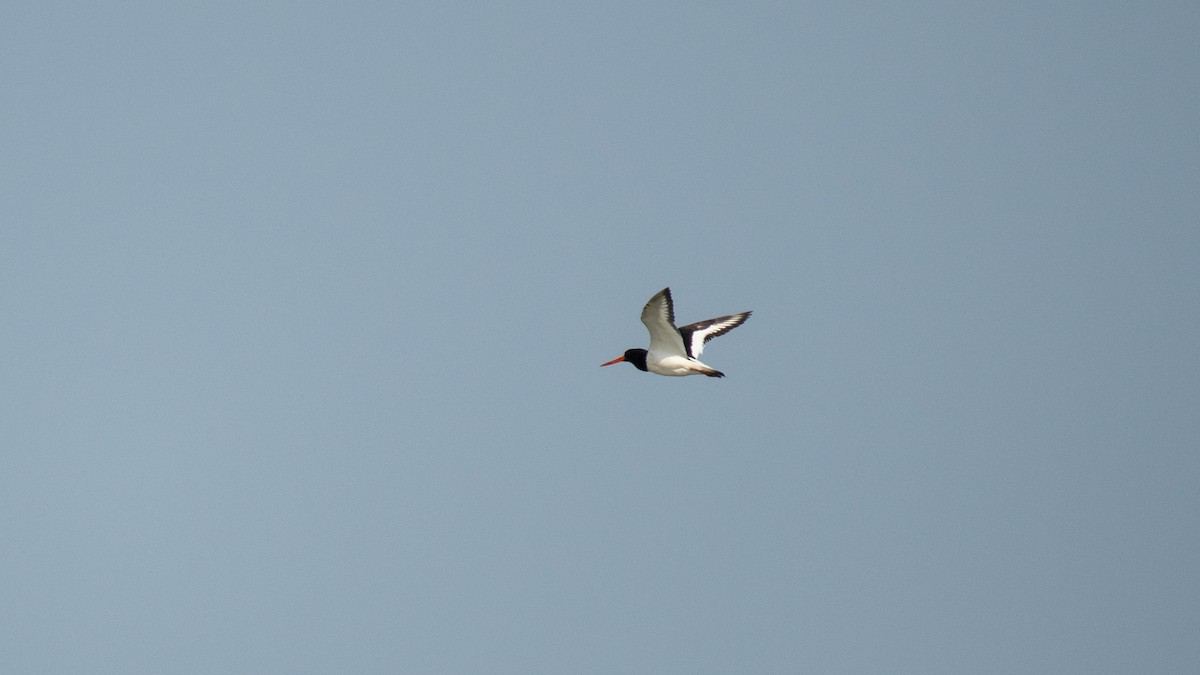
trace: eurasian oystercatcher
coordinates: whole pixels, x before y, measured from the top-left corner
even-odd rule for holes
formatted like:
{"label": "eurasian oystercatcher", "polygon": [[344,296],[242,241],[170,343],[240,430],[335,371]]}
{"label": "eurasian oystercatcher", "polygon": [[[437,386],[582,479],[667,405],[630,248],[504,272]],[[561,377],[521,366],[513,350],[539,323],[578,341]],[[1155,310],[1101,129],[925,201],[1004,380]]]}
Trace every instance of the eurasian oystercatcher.
{"label": "eurasian oystercatcher", "polygon": [[711,377],[724,377],[723,373],[714,369],[698,360],[707,341],[723,334],[742,324],[751,315],[750,311],[719,317],[677,328],[674,324],[673,300],[669,288],[664,288],[647,302],[641,314],[641,320],[650,333],[650,349],[627,349],[623,355],[601,365],[606,366],[624,361],[630,363],[640,370],[667,376],[682,376],[701,374]]}

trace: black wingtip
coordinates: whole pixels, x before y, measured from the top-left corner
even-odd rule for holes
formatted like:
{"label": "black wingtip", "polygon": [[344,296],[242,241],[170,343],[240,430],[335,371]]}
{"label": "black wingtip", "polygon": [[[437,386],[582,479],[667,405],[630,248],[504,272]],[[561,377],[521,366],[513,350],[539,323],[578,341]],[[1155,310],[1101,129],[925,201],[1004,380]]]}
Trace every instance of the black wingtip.
{"label": "black wingtip", "polygon": [[704,372],[705,375],[711,377],[721,378],[725,377],[725,374],[719,371],[715,371],[709,372]]}

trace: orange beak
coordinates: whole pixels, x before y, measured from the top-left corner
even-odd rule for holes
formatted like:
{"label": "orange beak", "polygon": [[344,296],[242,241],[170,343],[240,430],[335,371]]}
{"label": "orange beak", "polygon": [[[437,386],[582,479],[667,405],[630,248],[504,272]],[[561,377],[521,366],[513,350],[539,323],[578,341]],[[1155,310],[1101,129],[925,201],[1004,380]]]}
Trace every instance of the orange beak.
{"label": "orange beak", "polygon": [[601,367],[612,365],[621,362],[625,360],[625,356],[623,355],[608,362],[601,364]]}

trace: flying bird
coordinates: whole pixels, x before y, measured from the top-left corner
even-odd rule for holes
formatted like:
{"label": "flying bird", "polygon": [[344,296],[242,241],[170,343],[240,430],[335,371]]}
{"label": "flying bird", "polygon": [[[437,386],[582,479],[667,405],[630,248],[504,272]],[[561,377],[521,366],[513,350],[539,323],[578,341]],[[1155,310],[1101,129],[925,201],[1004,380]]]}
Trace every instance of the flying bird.
{"label": "flying bird", "polygon": [[751,315],[750,311],[714,318],[677,328],[675,324],[672,295],[669,288],[665,288],[650,299],[642,310],[641,320],[651,334],[649,350],[637,348],[626,350],[623,355],[600,365],[607,366],[624,361],[630,363],[640,370],[667,376],[682,376],[701,374],[711,377],[724,377],[724,374],[698,360],[707,341],[723,334],[742,324]]}

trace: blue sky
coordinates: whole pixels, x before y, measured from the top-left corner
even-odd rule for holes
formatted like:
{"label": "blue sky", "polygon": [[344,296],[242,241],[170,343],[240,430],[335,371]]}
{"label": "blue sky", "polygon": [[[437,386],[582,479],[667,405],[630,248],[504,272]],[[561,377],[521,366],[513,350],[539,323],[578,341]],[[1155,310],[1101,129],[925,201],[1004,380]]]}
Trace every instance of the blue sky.
{"label": "blue sky", "polygon": [[[1187,4],[693,3],[123,3],[45,3],[5,9],[1,23],[0,330],[4,452],[0,456],[0,650],[6,671],[27,673],[576,672],[1076,673],[1185,672],[1200,668],[1200,271],[1199,10]],[[709,345],[704,358],[728,378],[666,378],[598,364],[648,340],[637,314],[653,292],[670,285],[681,323],[753,309],[747,324]]]}

